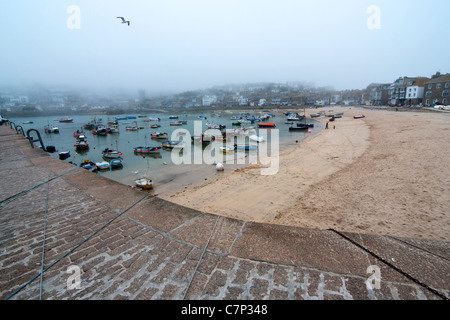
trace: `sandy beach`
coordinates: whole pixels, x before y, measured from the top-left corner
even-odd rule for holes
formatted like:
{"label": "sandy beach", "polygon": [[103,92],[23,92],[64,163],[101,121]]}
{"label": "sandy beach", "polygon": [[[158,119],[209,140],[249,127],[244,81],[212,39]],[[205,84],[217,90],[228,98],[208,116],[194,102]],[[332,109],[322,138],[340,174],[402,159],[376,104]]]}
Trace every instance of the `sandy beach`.
{"label": "sandy beach", "polygon": [[[374,110],[346,107],[333,107],[334,113],[343,112],[344,116],[331,123],[328,130],[324,130],[280,154],[279,169],[275,175],[261,176],[261,170],[264,166],[252,165],[239,169],[225,167],[225,172],[216,174],[201,183],[191,185],[175,192],[161,193],[160,197],[179,204],[206,212],[248,221],[321,229],[333,228],[340,231],[389,235],[401,237],[443,240],[450,240],[450,216],[448,207],[450,200],[450,113],[418,112],[396,112],[392,110]],[[353,115],[365,114],[365,119],[354,120]]]}

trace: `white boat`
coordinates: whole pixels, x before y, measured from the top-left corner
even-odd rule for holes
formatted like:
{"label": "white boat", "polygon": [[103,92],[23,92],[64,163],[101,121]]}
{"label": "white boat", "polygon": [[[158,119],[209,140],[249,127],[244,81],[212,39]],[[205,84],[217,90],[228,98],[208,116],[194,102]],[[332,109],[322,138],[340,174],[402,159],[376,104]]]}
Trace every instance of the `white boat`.
{"label": "white boat", "polygon": [[234,152],[234,148],[228,147],[219,147],[220,150],[224,153],[229,153]]}
{"label": "white boat", "polygon": [[236,135],[247,136],[256,134],[256,130],[253,128],[248,127],[250,128],[241,127],[233,130],[227,131],[227,135]]}
{"label": "white boat", "polygon": [[263,137],[259,137],[255,135],[251,135],[253,136],[249,136],[249,138],[250,140],[258,142],[258,143],[263,142],[264,142],[264,138]]}
{"label": "white boat", "polygon": [[45,126],[44,131],[47,134],[55,133],[59,133],[59,128],[55,126]]}
{"label": "white boat", "polygon": [[145,178],[141,178],[137,180],[136,179],[135,183],[137,187],[145,189],[149,189],[153,188],[153,181],[151,179]]}
{"label": "white boat", "polygon": [[112,150],[108,148],[102,151],[102,153],[103,157],[107,158],[112,159],[120,158],[122,156],[122,152],[121,152],[117,150]]}
{"label": "white boat", "polygon": [[96,167],[100,170],[105,170],[109,169],[109,163],[105,161],[101,161],[103,162],[99,162],[95,163]]}

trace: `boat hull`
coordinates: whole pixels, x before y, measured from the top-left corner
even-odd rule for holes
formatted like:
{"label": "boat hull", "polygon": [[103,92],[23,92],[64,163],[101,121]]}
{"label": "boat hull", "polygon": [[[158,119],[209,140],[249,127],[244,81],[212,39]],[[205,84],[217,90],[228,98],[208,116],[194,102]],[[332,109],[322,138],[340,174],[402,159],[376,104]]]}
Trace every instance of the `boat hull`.
{"label": "boat hull", "polygon": [[143,178],[135,181],[136,186],[143,189],[152,189],[153,187],[153,181],[151,179]]}

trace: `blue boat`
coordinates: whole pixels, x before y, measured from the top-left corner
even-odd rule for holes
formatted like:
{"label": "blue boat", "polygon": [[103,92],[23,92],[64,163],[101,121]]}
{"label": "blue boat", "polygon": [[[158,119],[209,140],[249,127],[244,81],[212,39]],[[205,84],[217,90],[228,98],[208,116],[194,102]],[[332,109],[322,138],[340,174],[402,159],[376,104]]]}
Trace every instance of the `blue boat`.
{"label": "blue boat", "polygon": [[307,128],[313,128],[314,126],[314,124],[297,124],[297,127],[300,128],[304,127]]}
{"label": "blue boat", "polygon": [[246,150],[257,150],[258,148],[258,146],[254,145],[238,145],[236,144],[234,145],[235,149]]}
{"label": "blue boat", "polygon": [[122,160],[117,158],[118,159],[115,159],[111,160],[110,164],[110,168],[113,169],[122,168],[123,166],[123,162]]}

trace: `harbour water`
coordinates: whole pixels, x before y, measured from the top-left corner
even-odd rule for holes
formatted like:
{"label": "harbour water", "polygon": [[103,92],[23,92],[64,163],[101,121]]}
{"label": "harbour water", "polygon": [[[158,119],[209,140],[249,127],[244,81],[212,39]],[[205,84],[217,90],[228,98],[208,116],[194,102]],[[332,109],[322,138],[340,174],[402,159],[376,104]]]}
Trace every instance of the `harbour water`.
{"label": "harbour water", "polygon": [[[249,164],[256,159],[257,150],[237,150],[229,155],[220,154],[220,160],[212,163],[208,160],[213,156],[216,161],[218,156],[210,148],[192,143],[190,137],[198,133],[199,129],[204,132],[208,129],[207,124],[225,125],[227,130],[238,128],[232,124],[237,121],[230,118],[238,118],[249,112],[251,116],[259,114],[254,112],[225,111],[221,112],[209,112],[177,113],[163,112],[147,114],[129,114],[125,116],[103,115],[72,115],[73,122],[63,123],[59,121],[59,117],[52,116],[44,117],[15,117],[8,119],[17,126],[22,126],[25,133],[30,129],[35,129],[39,131],[45,146],[54,146],[56,150],[51,156],[58,158],[61,151],[70,151],[70,157],[62,161],[71,162],[78,166],[86,159],[95,162],[103,161],[102,152],[105,148],[116,149],[122,153],[123,168],[97,171],[98,174],[127,185],[133,186],[136,179],[143,177],[147,177],[153,180],[153,193],[160,193],[171,191],[186,185],[204,180],[206,175],[214,174],[216,170],[213,164],[221,162],[227,169]],[[300,123],[314,124],[310,131],[290,132],[286,117],[281,111],[268,112],[274,116],[261,122],[276,123],[276,129],[259,129],[257,123],[244,123],[242,126],[255,128],[257,136],[267,136],[267,141],[263,144],[268,144],[269,154],[273,143],[279,142],[278,148],[280,152],[298,143],[323,129],[323,125],[318,121],[312,119],[307,116]],[[174,162],[172,153],[180,151],[162,149],[159,154],[146,156],[134,153],[134,147],[160,147],[165,140],[152,139],[151,134],[155,132],[168,132],[168,140],[186,140],[191,156],[191,161],[186,161],[181,164]],[[104,136],[92,134],[91,130],[83,129],[84,125],[94,120],[98,121],[106,126],[108,122],[114,121],[116,117],[126,119],[118,120],[120,132]],[[89,144],[89,150],[82,152],[77,152],[74,145],[76,140],[73,134],[78,130],[83,130]],[[46,134],[44,128],[49,125],[59,127],[59,133]],[[170,122],[186,120],[186,124],[179,126],[171,126]],[[136,131],[125,130],[126,126],[134,126],[142,128]],[[186,135],[180,136],[173,134],[175,130],[180,131],[186,131]],[[150,128],[150,124],[160,124],[160,128]],[[160,118],[158,122],[150,121],[151,118]],[[216,141],[217,144],[223,145],[224,141]],[[275,135],[273,130],[277,130],[279,138]],[[277,137],[276,141],[272,141],[272,137]]]}

